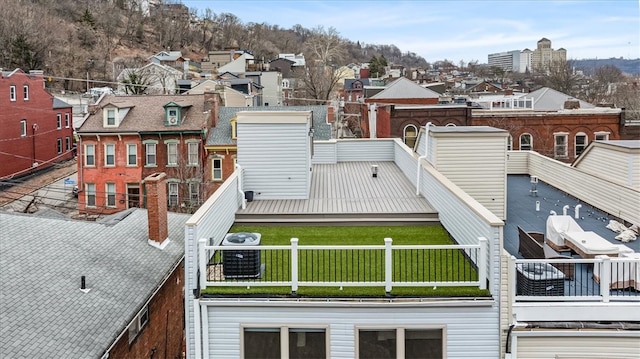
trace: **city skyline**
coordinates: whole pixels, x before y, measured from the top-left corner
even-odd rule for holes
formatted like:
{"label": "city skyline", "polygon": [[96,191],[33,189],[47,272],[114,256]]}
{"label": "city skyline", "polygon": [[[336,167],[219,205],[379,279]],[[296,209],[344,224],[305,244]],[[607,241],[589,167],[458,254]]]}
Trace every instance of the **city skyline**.
{"label": "city skyline", "polygon": [[457,1],[275,1],[231,1],[189,0],[182,2],[191,9],[197,8],[200,13],[209,7],[215,14],[231,13],[237,16],[242,23],[266,23],[288,29],[297,24],[309,29],[319,26],[336,28],[342,38],[368,44],[396,45],[403,53],[413,52],[423,57],[429,62],[447,59],[454,62],[476,60],[480,63],[486,63],[488,54],[516,50],[535,49],[537,41],[544,37],[551,40],[553,49],[566,48],[567,59],[640,58],[640,3],[636,0],[608,1]]}

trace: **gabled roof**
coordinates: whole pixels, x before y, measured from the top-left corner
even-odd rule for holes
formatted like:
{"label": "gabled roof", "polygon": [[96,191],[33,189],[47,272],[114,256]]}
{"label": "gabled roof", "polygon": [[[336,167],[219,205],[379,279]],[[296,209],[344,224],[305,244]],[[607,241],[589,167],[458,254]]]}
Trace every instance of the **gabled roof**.
{"label": "gabled roof", "polygon": [[69,108],[73,107],[71,105],[58,98],[54,97],[53,100],[53,109]]}
{"label": "gabled roof", "polygon": [[[147,211],[143,209],[128,210],[129,215],[111,225],[94,222],[53,219],[0,211],[0,223],[3,233],[0,237],[2,271],[0,275],[0,308],[2,307],[0,333],[0,353],[7,358],[27,357],[78,358],[100,358],[170,273],[184,258],[184,226],[190,215],[170,213],[168,217],[169,243],[163,250],[148,245]],[[85,275],[88,294],[80,291],[80,277]]]}
{"label": "gabled roof", "polygon": [[555,111],[563,109],[565,101],[570,100],[578,100],[580,104],[580,109],[589,108],[595,108],[596,106],[584,101],[576,99],[571,96],[548,87],[544,87],[525,95],[534,98],[534,110],[542,110]]}
{"label": "gabled roof", "polygon": [[331,127],[327,122],[327,105],[317,105],[315,106],[267,106],[245,107],[220,107],[218,121],[216,126],[210,130],[206,143],[207,146],[232,146],[237,144],[236,140],[232,139],[231,119],[235,117],[237,112],[242,111],[312,111],[313,115],[314,140],[329,140],[331,137]]}
{"label": "gabled roof", "polygon": [[386,86],[385,90],[384,90],[369,98],[372,99],[407,99],[430,98],[439,98],[439,94],[432,90],[423,87],[404,77],[401,77]]}
{"label": "gabled roof", "polygon": [[[204,112],[204,95],[150,95],[128,96],[105,95],[98,105],[102,108],[107,104],[120,108],[131,108],[117,128],[103,128],[103,111],[97,111],[93,114],[89,115],[87,119],[77,131],[79,134],[102,132],[112,133],[119,132],[157,132],[168,131],[172,132],[181,131],[200,131],[206,126],[208,113]],[[179,125],[168,128],[164,125],[165,115],[165,105],[170,102],[174,102],[182,108],[182,121]]]}

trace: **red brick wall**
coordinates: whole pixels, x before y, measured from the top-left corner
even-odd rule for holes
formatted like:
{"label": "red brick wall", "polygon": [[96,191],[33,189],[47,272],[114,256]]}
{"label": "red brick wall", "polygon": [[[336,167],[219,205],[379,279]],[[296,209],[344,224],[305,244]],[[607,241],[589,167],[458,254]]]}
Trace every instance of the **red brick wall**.
{"label": "red brick wall", "polygon": [[[223,150],[209,151],[205,165],[205,172],[204,170],[205,182],[204,188],[205,195],[205,199],[212,195],[235,170],[234,160],[237,154],[237,149],[233,149],[228,151]],[[222,157],[222,180],[212,180],[212,160],[217,157]]]}
{"label": "red brick wall", "polygon": [[[68,160],[73,158],[72,150],[66,151],[66,139],[69,138],[70,150],[73,145],[73,129],[71,124],[72,112],[71,107],[53,110],[53,97],[44,88],[44,78],[40,75],[32,76],[19,71],[8,77],[0,77],[0,164],[0,178],[12,175],[20,176],[31,172],[34,161],[38,163],[38,170],[52,165],[53,163]],[[26,120],[27,136],[21,136],[21,127],[20,123],[22,119]],[[16,88],[16,101],[10,101],[10,88],[13,84]],[[29,86],[28,99],[24,100],[23,85]],[[62,122],[60,130],[57,127],[56,113],[61,115]],[[57,139],[62,139],[62,153],[57,152]],[[65,114],[69,114],[70,122],[69,127],[65,127]],[[36,129],[34,133],[34,125],[36,125]]]}
{"label": "red brick wall", "polygon": [[109,354],[109,359],[130,358],[165,358],[169,359],[182,358],[184,338],[184,327],[183,264],[178,266],[149,304],[149,321],[130,345],[128,332],[115,344]]}

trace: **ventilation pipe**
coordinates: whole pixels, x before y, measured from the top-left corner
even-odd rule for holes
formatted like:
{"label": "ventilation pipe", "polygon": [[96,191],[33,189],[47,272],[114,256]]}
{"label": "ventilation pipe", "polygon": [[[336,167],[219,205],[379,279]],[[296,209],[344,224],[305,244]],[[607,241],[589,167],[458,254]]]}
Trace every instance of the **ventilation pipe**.
{"label": "ventilation pipe", "polygon": [[564,207],[563,205],[563,215],[565,215],[566,216],[568,212],[568,210],[570,207],[569,205],[565,205]]}
{"label": "ventilation pipe", "polygon": [[247,201],[245,197],[245,194],[243,190],[243,184],[242,177],[243,179],[242,167],[238,164],[236,162],[236,169],[238,173],[238,191],[241,196],[242,200],[242,209],[246,209]]}
{"label": "ventilation pipe", "polygon": [[536,201],[535,204],[536,211],[539,212],[540,210],[540,201]]}
{"label": "ventilation pipe", "polygon": [[419,196],[420,194],[420,180],[421,176],[420,174],[421,166],[421,162],[422,160],[427,158],[428,152],[429,132],[429,128],[432,124],[433,123],[429,122],[425,125],[425,151],[424,155],[419,157],[417,163],[417,169],[416,174],[417,172],[416,187],[416,195]]}
{"label": "ventilation pipe", "polygon": [[553,210],[551,210],[550,212],[551,213],[549,214],[554,216],[558,214]]}
{"label": "ventilation pipe", "polygon": [[574,217],[575,219],[579,219],[580,217],[579,213],[580,209],[582,206],[583,205],[579,204],[575,206],[575,210]]}

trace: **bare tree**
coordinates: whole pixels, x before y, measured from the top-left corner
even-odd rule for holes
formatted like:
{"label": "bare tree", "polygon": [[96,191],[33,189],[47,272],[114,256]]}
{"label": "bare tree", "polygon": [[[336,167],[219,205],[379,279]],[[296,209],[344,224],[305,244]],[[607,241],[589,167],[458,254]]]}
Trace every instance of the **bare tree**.
{"label": "bare tree", "polygon": [[322,27],[317,27],[312,31],[312,35],[307,39],[305,56],[306,60],[306,76],[303,78],[306,91],[308,97],[312,99],[326,100],[330,99],[342,75],[339,64],[341,63],[345,54],[345,45],[344,40],[340,37],[338,32],[332,27],[326,30]]}
{"label": "bare tree", "polygon": [[541,78],[544,85],[564,93],[574,96],[576,95],[577,76],[574,74],[570,64],[567,60],[554,60],[548,68],[544,69],[538,69],[535,73],[546,73],[547,75]]}

